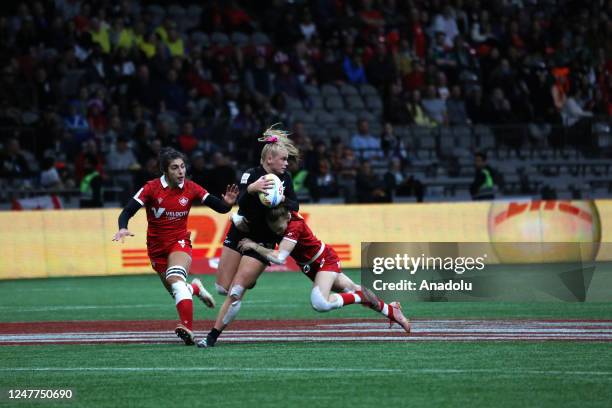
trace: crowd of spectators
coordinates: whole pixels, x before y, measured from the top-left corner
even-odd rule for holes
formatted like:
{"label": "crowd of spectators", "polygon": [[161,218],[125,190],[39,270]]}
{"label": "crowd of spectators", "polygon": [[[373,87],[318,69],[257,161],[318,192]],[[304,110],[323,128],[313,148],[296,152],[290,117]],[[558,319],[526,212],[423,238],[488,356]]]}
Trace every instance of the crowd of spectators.
{"label": "crowd of spectators", "polygon": [[[550,125],[563,125],[576,143],[589,143],[589,118],[612,116],[612,1],[534,0],[415,0],[209,1],[182,5],[183,13],[172,14],[172,4],[161,1],[158,9],[149,8],[150,3],[136,0],[110,1],[44,0],[15,3],[0,18],[0,177],[5,187],[79,188],[88,170],[96,169],[104,183],[122,192],[119,201],[123,204],[140,183],[159,174],[156,156],[161,146],[174,146],[189,155],[194,179],[218,195],[240,170],[258,163],[257,136],[263,129],[277,122],[290,129],[303,154],[301,162],[292,164],[297,190],[315,200],[331,196],[344,196],[347,201],[390,201],[398,193],[423,198],[423,186],[409,175],[410,147],[393,134],[393,124],[431,127],[455,125],[528,123],[534,140],[558,143]],[[305,86],[341,85],[373,85],[382,97],[381,134],[371,134],[368,121],[359,119],[349,144],[329,133],[322,137],[293,118],[288,101],[298,99],[305,109],[313,109]],[[387,160],[390,168],[384,176],[372,171],[370,160]]]}

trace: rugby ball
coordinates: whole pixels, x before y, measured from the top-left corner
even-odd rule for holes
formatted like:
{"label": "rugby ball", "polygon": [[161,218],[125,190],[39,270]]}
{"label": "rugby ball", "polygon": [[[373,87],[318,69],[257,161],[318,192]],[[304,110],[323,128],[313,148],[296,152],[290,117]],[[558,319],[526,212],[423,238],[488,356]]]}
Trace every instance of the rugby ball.
{"label": "rugby ball", "polygon": [[273,208],[279,205],[281,201],[284,191],[284,187],[279,177],[274,174],[270,173],[265,175],[265,178],[274,182],[273,186],[268,189],[265,193],[261,192],[259,194],[259,198],[262,204],[267,207]]}

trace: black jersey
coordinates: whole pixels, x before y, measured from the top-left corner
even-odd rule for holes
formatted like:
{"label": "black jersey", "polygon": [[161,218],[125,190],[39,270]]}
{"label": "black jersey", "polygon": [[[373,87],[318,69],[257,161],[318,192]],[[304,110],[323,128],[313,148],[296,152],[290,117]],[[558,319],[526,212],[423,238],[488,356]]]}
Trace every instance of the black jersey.
{"label": "black jersey", "polygon": [[[240,191],[238,201],[239,207],[238,214],[246,217],[248,221],[251,232],[257,235],[261,234],[268,235],[271,233],[265,221],[265,217],[268,207],[264,206],[259,199],[258,194],[249,194],[247,190],[248,185],[256,181],[268,172],[261,166],[245,170],[241,178],[239,187]],[[289,172],[285,171],[283,175],[279,177],[284,187],[284,192],[285,200],[283,204],[291,211],[299,211],[299,204],[294,190],[291,176]]]}

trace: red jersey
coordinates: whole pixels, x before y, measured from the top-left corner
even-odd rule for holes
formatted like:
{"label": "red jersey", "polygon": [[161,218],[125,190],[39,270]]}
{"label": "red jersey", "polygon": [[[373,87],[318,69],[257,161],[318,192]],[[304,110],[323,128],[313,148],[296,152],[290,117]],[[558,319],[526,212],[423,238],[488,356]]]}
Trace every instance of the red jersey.
{"label": "red jersey", "polygon": [[161,247],[165,247],[179,240],[188,239],[190,234],[187,230],[187,220],[190,209],[194,201],[202,202],[209,194],[205,189],[196,183],[187,179],[177,188],[170,188],[164,176],[147,182],[135,195],[134,199],[146,208],[148,225],[147,232],[147,246],[150,253]]}
{"label": "red jersey", "polygon": [[323,243],[315,236],[302,217],[296,212],[291,211],[291,218],[289,222],[283,238],[296,243],[291,255],[298,264],[305,264],[313,261],[322,254],[325,248]]}

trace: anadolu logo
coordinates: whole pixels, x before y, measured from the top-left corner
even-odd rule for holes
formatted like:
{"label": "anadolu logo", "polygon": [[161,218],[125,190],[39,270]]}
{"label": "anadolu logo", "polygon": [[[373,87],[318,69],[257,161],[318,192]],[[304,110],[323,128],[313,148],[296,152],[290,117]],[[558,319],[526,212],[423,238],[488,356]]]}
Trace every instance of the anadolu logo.
{"label": "anadolu logo", "polygon": [[[595,203],[591,200],[556,201],[525,200],[523,201],[495,201],[491,203],[488,216],[488,226],[489,238],[501,262],[511,263],[592,261],[596,257],[601,239],[601,221]],[[535,247],[527,245],[495,245],[499,243],[560,243],[553,245]],[[584,245],[576,245],[576,243],[587,243]]]}

